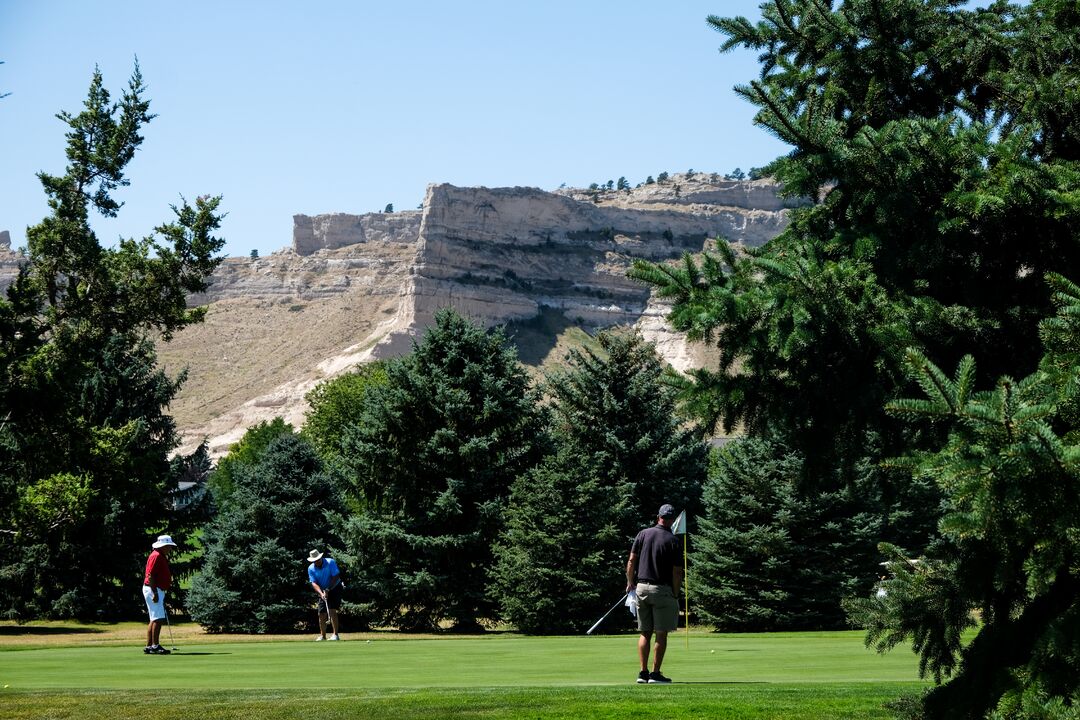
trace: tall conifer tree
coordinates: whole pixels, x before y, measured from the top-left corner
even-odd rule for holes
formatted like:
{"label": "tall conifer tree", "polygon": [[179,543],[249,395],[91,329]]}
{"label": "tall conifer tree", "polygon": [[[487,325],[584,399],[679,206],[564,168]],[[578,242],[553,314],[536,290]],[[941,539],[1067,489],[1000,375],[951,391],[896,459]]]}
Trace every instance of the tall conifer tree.
{"label": "tall conifer tree", "polygon": [[488,585],[493,545],[501,530],[511,481],[538,461],[543,435],[537,404],[526,375],[501,330],[486,332],[451,310],[443,308],[412,353],[385,363],[385,381],[366,387],[360,419],[343,433],[340,446],[354,483],[352,495],[359,510],[345,529],[350,551],[364,571],[356,583],[364,601],[370,603],[377,621],[408,629],[435,629],[445,619],[461,630],[478,630],[483,620],[496,618],[495,598]]}
{"label": "tall conifer tree", "polygon": [[[882,537],[918,553],[926,544],[905,526],[910,518],[933,521],[938,509],[934,486],[913,488],[904,475],[883,467],[869,484],[860,481],[861,468],[913,447],[932,448],[941,440],[940,427],[909,426],[883,412],[885,404],[905,393],[911,382],[904,370],[905,349],[914,347],[948,367],[970,352],[989,375],[1026,376],[1039,362],[1038,321],[1052,310],[1042,277],[1049,271],[1080,266],[1076,188],[1080,182],[1080,117],[1075,94],[1060,90],[1077,85],[1076,3],[1038,0],[1019,7],[999,1],[980,8],[948,0],[775,0],[763,4],[763,20],[710,17],[709,22],[726,37],[722,50],[745,48],[760,52],[761,76],[735,90],[759,109],[754,121],[793,148],[764,169],[784,183],[786,192],[812,199],[812,205],[792,211],[790,226],[769,244],[741,255],[723,251],[671,268],[640,262],[633,273],[673,299],[672,325],[720,349],[720,366],[695,373],[685,387],[687,401],[703,416],[760,436],[774,436],[804,458],[800,493],[849,489],[859,494],[858,514],[882,518]],[[877,574],[865,547],[858,577],[867,586]]]}
{"label": "tall conifer tree", "polygon": [[545,388],[552,398],[553,430],[557,451],[535,471],[518,478],[513,487],[506,530],[498,547],[499,561],[496,572],[503,610],[507,619],[526,632],[582,631],[625,586],[625,563],[633,535],[654,522],[659,506],[668,501],[692,516],[699,512],[701,487],[705,473],[706,451],[699,426],[689,425],[677,411],[674,395],[663,381],[663,367],[653,347],[638,336],[606,332],[599,335],[600,350],[571,350],[567,370],[554,372]]}
{"label": "tall conifer tree", "polygon": [[124,171],[143,141],[141,130],[152,118],[138,66],[120,100],[114,102],[96,70],[81,112],[57,115],[67,127],[67,167],[63,175],[38,174],[49,201],[50,215],[27,231],[27,260],[0,307],[0,614],[10,617],[57,616],[110,617],[139,611],[142,562],[154,535],[167,529],[183,543],[185,532],[175,511],[177,474],[170,472],[169,456],[177,444],[174,423],[165,411],[183,378],[170,378],[158,368],[152,338],[169,339],[175,331],[202,319],[205,310],[186,307],[188,294],[205,290],[224,241],[212,235],[219,225],[219,198],[205,197],[173,208],[176,217],[141,240],[122,239],[116,247],[103,247],[91,226],[92,213],[115,217],[123,204],[113,194],[129,183]]}

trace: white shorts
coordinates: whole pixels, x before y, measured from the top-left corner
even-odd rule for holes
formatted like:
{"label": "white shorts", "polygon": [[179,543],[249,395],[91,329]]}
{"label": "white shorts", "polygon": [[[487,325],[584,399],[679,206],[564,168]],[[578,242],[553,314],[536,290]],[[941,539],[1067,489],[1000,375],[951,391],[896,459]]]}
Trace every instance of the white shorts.
{"label": "white shorts", "polygon": [[157,592],[158,602],[154,603],[152,600],[152,590],[148,585],[143,585],[143,593],[149,615],[150,621],[159,620],[166,620],[164,603],[166,592],[159,588]]}

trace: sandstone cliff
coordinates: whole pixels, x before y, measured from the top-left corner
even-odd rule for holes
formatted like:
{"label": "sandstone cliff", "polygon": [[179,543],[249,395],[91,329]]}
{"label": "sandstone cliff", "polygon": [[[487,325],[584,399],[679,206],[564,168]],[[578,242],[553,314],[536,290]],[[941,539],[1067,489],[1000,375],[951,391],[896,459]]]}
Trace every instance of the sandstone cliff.
{"label": "sandstone cliff", "polygon": [[553,193],[531,188],[464,188],[443,184],[429,186],[421,212],[295,216],[292,248],[261,259],[230,258],[219,268],[209,292],[194,301],[212,304],[205,324],[182,331],[173,342],[160,345],[161,356],[172,372],[188,366],[190,378],[172,408],[190,449],[207,436],[214,454],[221,454],[253,423],[279,415],[299,426],[305,410],[303,395],[318,382],[369,359],[406,353],[440,307],[450,306],[485,326],[558,315],[569,325],[593,330],[610,325],[636,325],[677,369],[700,365],[702,348],[690,345],[664,325],[666,307],[625,274],[635,257],[661,261],[701,251],[718,237],[750,247],[762,244],[783,229],[790,205],[770,181],[727,181],[700,173],[626,191],[559,190]]}

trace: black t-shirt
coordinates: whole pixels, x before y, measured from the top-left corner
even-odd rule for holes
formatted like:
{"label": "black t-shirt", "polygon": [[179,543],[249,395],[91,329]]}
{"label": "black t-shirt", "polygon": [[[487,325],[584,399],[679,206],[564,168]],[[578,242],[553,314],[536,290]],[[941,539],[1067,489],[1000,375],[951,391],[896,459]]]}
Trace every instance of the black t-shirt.
{"label": "black t-shirt", "polygon": [[638,559],[636,576],[638,582],[660,585],[673,585],[673,568],[677,560],[678,552],[677,540],[671,530],[658,524],[638,533],[632,545],[631,552],[637,555]]}

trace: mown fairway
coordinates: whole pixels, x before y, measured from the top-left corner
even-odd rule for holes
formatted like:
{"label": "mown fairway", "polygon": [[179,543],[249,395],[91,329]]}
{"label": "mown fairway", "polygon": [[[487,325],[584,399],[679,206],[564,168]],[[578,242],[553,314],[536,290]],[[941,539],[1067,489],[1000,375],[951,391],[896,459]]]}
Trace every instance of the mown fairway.
{"label": "mown fairway", "polygon": [[669,687],[635,685],[635,636],[530,638],[506,634],[477,637],[403,637],[391,634],[352,635],[340,643],[313,643],[309,638],[266,641],[202,636],[181,628],[176,639],[181,652],[166,657],[144,656],[138,645],[115,633],[66,633],[59,628],[36,634],[0,626],[0,718],[15,718],[230,717],[353,717],[376,713],[388,717],[624,717],[643,713],[651,717],[811,718],[832,717],[888,717],[882,702],[917,690],[914,656],[903,650],[882,657],[863,648],[861,632],[731,635],[693,634],[688,651],[681,636],[672,643],[663,669],[677,682]]}

